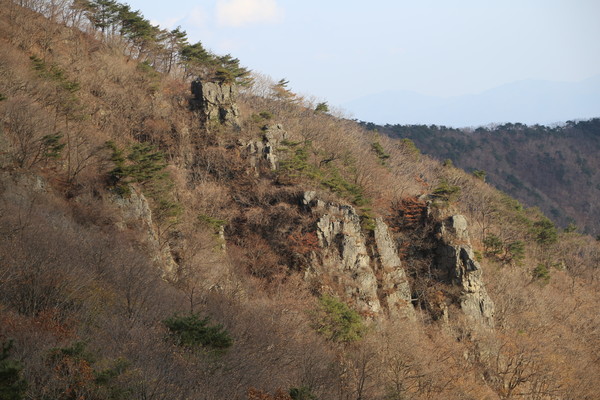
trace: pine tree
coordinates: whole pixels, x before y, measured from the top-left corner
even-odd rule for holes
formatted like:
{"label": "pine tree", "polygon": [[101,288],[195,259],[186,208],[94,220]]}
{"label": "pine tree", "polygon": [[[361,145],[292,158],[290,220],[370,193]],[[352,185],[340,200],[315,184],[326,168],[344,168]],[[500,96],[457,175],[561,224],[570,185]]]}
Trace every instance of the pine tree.
{"label": "pine tree", "polygon": [[167,33],[166,41],[166,45],[168,54],[167,69],[167,73],[170,73],[175,62],[180,53],[184,46],[188,45],[187,33],[178,26],[178,27],[174,29]]}
{"label": "pine tree", "polygon": [[329,111],[329,107],[327,103],[328,102],[321,102],[316,105],[315,110],[316,113],[328,113]]}
{"label": "pine tree", "polygon": [[200,318],[197,314],[192,314],[187,316],[174,316],[164,321],[165,326],[168,328],[172,336],[179,345],[189,347],[203,347],[216,350],[223,350],[232,346],[233,340],[226,330],[220,325],[209,325],[210,317]]}
{"label": "pine tree", "polygon": [[292,92],[288,87],[289,81],[283,78],[271,87],[272,93],[274,97],[278,100],[288,103],[298,103],[300,100],[295,93]]}

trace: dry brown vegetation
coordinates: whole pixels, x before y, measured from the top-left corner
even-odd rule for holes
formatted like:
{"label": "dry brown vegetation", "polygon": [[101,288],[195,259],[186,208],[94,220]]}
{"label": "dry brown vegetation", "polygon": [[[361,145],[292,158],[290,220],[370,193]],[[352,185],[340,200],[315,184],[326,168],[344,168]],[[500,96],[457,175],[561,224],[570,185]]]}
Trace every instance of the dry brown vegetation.
{"label": "dry brown vegetation", "polygon": [[[176,69],[169,75],[142,67],[117,37],[100,36],[67,9],[70,2],[1,0],[0,11],[0,137],[0,342],[15,341],[9,357],[20,362],[28,386],[23,398],[82,399],[558,399],[596,399],[600,390],[600,247],[595,239],[574,233],[560,233],[555,241],[545,236],[543,215],[496,191],[478,179],[450,166],[443,166],[416,151],[412,143],[375,135],[349,120],[314,111],[315,104],[271,90],[276,83],[262,77],[240,94],[241,132],[224,128],[207,132],[189,105],[189,85]],[[362,339],[349,343],[329,342],[313,328],[319,288],[302,278],[316,246],[314,219],[298,202],[303,191],[316,189],[324,200],[354,205],[363,218],[366,235],[373,217],[381,216],[391,225],[417,298],[416,321],[372,319]],[[496,305],[495,330],[475,327],[451,301],[449,287],[426,272],[433,253],[426,199],[434,199],[431,219],[461,212],[470,222],[471,241],[481,257],[487,288]],[[164,153],[168,166],[160,188],[138,180],[128,185],[147,196],[153,220],[149,226],[142,207],[121,207],[108,178],[116,166],[115,156],[105,144],[110,139],[124,152],[139,143],[152,144]],[[165,319],[191,313],[207,316],[231,335],[234,344],[224,352],[179,346],[169,339]],[[277,172],[261,164],[255,173],[237,141],[260,138],[263,124],[281,123],[291,137],[278,153],[281,165]],[[449,323],[435,319],[438,305],[449,305]],[[173,258],[172,270],[165,271],[165,258]],[[491,234],[500,241],[490,245]]]}

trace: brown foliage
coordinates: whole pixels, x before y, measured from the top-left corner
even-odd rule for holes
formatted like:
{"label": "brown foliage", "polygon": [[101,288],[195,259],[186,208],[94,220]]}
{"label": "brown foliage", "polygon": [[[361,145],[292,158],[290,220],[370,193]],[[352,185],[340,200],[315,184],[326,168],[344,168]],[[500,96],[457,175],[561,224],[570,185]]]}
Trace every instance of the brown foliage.
{"label": "brown foliage", "polygon": [[318,249],[318,240],[317,236],[315,232],[294,232],[287,237],[290,243],[291,250],[304,256],[305,256]]}
{"label": "brown foliage", "polygon": [[290,400],[292,399],[289,394],[279,389],[272,395],[268,393],[255,388],[249,388],[247,392],[247,400]]}
{"label": "brown foliage", "polygon": [[392,203],[392,215],[390,219],[390,224],[393,230],[414,229],[425,223],[427,205],[424,201],[415,197],[409,197],[399,200],[401,201]]}

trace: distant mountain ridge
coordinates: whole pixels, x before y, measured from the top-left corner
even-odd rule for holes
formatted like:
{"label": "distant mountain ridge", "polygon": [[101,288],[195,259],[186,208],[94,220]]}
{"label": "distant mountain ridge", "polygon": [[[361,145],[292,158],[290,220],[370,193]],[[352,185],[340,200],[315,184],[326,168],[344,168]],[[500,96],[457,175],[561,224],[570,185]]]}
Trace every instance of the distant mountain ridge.
{"label": "distant mountain ridge", "polygon": [[492,123],[518,122],[528,124],[551,124],[562,121],[593,118],[600,115],[600,75],[578,82],[557,82],[538,80],[525,80],[507,84],[473,95],[456,96],[445,98],[425,95],[409,91],[388,91],[362,97],[341,105],[358,119],[383,124],[433,124],[457,127],[480,126]]}
{"label": "distant mountain ridge", "polygon": [[393,137],[411,139],[421,151],[440,160],[451,160],[455,165],[468,171],[485,170],[489,183],[530,206],[537,206],[557,223],[564,227],[574,222],[580,230],[596,235],[600,233],[600,157],[600,118],[595,118],[587,121],[569,122],[563,126],[551,127],[538,125],[534,126],[508,123],[491,128],[459,129],[429,125],[392,125],[378,126],[370,123],[364,124],[368,129],[376,130]]}

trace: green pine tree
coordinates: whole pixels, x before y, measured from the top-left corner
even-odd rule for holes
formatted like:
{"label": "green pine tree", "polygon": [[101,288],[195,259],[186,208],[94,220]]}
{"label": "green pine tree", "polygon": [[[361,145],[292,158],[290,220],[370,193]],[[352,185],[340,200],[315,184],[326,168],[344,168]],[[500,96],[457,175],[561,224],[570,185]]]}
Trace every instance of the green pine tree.
{"label": "green pine tree", "polygon": [[180,316],[176,315],[164,321],[165,326],[168,328],[172,337],[179,345],[194,348],[202,347],[215,350],[225,350],[233,345],[233,340],[226,330],[220,325],[209,325],[210,317],[201,318],[196,314],[191,314],[186,316]]}
{"label": "green pine tree", "polygon": [[317,312],[314,325],[318,333],[322,334],[327,340],[344,343],[356,341],[362,338],[366,330],[360,315],[346,304],[333,296],[325,295],[319,299],[319,308]]}

